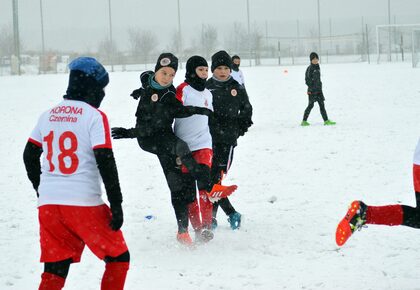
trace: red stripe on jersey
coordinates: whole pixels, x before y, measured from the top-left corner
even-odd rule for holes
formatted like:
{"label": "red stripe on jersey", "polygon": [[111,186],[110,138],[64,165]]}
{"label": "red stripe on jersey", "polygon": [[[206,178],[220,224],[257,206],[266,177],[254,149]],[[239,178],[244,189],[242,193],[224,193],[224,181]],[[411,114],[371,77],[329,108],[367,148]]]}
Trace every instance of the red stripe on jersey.
{"label": "red stripe on jersey", "polygon": [[99,110],[98,110],[100,113],[102,117],[105,133],[105,143],[103,144],[97,145],[92,148],[94,149],[105,148],[112,149],[112,145],[110,133],[110,128],[109,124],[108,119],[105,113]]}
{"label": "red stripe on jersey", "polygon": [[184,82],[178,86],[176,90],[176,97],[182,104],[183,102],[183,91],[184,87],[188,86],[188,83]]}
{"label": "red stripe on jersey", "polygon": [[42,143],[35,140],[31,138],[29,138],[28,141],[29,142],[37,146],[42,148]]}

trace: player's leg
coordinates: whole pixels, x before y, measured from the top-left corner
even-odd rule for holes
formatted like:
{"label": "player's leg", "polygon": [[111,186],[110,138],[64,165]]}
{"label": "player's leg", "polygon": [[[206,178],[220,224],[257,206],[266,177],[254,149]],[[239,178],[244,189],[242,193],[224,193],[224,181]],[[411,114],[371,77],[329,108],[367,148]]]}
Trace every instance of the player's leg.
{"label": "player's leg", "polygon": [[38,208],[38,212],[40,227],[41,257],[40,261],[44,263],[44,271],[41,277],[41,282],[38,289],[52,289],[54,290],[63,288],[71,263],[80,261],[80,258],[84,248],[84,242],[76,235],[73,232],[64,222],[64,218],[59,208],[59,205],[44,205]]}
{"label": "player's leg", "polygon": [[324,121],[324,122],[328,120],[328,116],[325,108],[325,104],[323,100],[321,98],[318,102],[320,110],[321,115]]}
{"label": "player's leg", "polygon": [[[217,180],[219,178],[218,182],[221,182],[222,175],[226,174],[229,170],[233,160],[234,152],[234,146],[227,144],[213,144],[213,163],[212,168],[213,180]],[[217,203],[213,204],[213,218],[216,224],[217,224],[216,218],[218,205],[220,206],[225,213],[229,218],[228,220],[230,224],[232,229],[236,229],[240,227],[241,221],[241,214],[237,212],[227,197],[219,200]]]}
{"label": "player's leg", "polygon": [[343,245],[355,230],[366,224],[372,224],[394,226],[403,225],[415,228],[420,228],[420,165],[413,165],[413,178],[416,201],[416,208],[404,205],[394,204],[396,205],[375,206],[367,205],[360,201],[353,201],[353,202],[344,219],[340,223],[337,228],[336,239],[338,245]]}
{"label": "player's leg", "polygon": [[110,209],[106,204],[95,206],[61,206],[60,208],[66,222],[73,232],[78,235],[94,254],[100,259],[105,261],[106,265],[102,281],[102,290],[123,290],[127,272],[128,271],[130,258],[128,250],[123,234],[121,230],[113,231],[109,225],[112,215]]}
{"label": "player's leg", "polygon": [[195,181],[191,178],[187,180],[189,176],[182,173],[179,165],[176,164],[176,156],[172,154],[173,155],[158,155],[159,161],[163,170],[171,195],[171,202],[174,209],[176,219],[178,228],[177,235],[177,239],[181,244],[192,245],[192,240],[189,234],[188,229],[189,222],[188,219],[188,204],[194,201],[195,197],[195,186],[193,189],[193,193],[185,188],[189,181],[195,185]]}
{"label": "player's leg", "polygon": [[69,271],[70,265],[72,263],[72,259],[70,258],[65,260],[54,262],[50,262],[44,263],[44,271],[41,277],[41,282],[39,286],[39,290],[59,290],[63,288]]}
{"label": "player's leg", "polygon": [[101,283],[101,290],[124,289],[124,286],[128,270],[129,269],[130,257],[129,251],[127,251],[122,254],[116,257],[106,256],[104,259],[105,263],[106,263],[104,272]]}
{"label": "player's leg", "polygon": [[314,106],[314,100],[313,100],[310,98],[309,97],[308,105],[305,110],[304,113],[303,118],[303,122],[307,122],[307,121],[309,117],[310,113]]}
{"label": "player's leg", "polygon": [[404,205],[402,206],[403,212],[403,221],[402,223],[403,225],[415,228],[420,228],[420,165],[414,164],[413,167],[413,179],[416,201],[416,206],[415,208],[406,206]]}

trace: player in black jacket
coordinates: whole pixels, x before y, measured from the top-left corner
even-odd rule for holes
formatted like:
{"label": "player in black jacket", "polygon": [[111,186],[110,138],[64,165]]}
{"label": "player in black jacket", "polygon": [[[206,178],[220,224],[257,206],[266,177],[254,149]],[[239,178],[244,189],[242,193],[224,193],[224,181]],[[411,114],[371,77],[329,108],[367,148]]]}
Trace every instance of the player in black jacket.
{"label": "player in black jacket", "polygon": [[328,116],[326,111],[324,102],[325,100],[322,90],[322,83],[320,77],[319,57],[318,57],[317,53],[313,52],[310,55],[310,59],[311,63],[308,67],[305,74],[305,81],[308,88],[307,94],[309,98],[309,102],[307,107],[304,112],[303,121],[301,122],[301,126],[308,126],[311,124],[307,120],[315,102],[318,102],[320,109],[321,114],[324,121],[324,125],[335,125],[336,123],[328,119]]}
{"label": "player in black jacket", "polygon": [[212,115],[212,111],[201,107],[185,106],[176,99],[176,90],[172,84],[178,65],[178,60],[172,53],[164,53],[159,56],[154,72],[148,71],[141,74],[140,78],[142,86],[131,94],[136,99],[140,98],[136,114],[136,127],[131,129],[119,128],[112,128],[112,135],[114,139],[127,138],[136,138],[140,147],[146,151],[157,155],[163,169],[171,193],[173,205],[178,224],[178,232],[177,237],[179,241],[188,244],[190,239],[187,231],[188,223],[188,210],[187,205],[195,200],[195,195],[185,195],[183,189],[183,181],[180,172],[180,164],[185,165],[195,180],[204,185],[206,191],[211,195],[220,191],[228,195],[235,190],[237,186],[225,187],[214,186],[208,171],[202,164],[198,164],[193,157],[188,145],[174,134],[172,127],[175,118],[188,117],[195,114]]}
{"label": "player in black jacket", "polygon": [[[207,81],[206,88],[210,90],[213,96],[213,107],[214,113],[210,120],[210,130],[213,142],[213,157],[212,174],[213,182],[218,183],[222,181],[223,175],[227,173],[232,162],[234,149],[237,145],[237,139],[245,134],[252,123],[252,106],[249,101],[247,93],[244,87],[231,77],[232,60],[226,51],[219,51],[212,56],[212,61],[211,70],[214,76]],[[219,204],[229,217],[229,221],[232,229],[240,228],[241,216],[233,207],[228,198],[223,198],[218,202],[213,204],[213,228],[217,227],[217,222],[216,217]]]}

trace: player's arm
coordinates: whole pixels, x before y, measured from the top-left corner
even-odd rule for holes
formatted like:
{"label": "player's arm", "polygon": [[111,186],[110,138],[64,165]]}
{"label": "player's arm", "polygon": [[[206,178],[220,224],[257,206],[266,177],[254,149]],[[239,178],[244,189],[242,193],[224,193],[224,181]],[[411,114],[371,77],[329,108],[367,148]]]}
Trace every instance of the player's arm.
{"label": "player's arm", "polygon": [[43,151],[41,147],[29,141],[28,141],[25,147],[23,154],[23,158],[28,177],[32,184],[34,189],[37,191],[40,183],[41,167],[40,161],[40,157]]}
{"label": "player's arm", "polygon": [[177,118],[184,118],[189,117],[196,114],[211,116],[212,115],[212,111],[208,109],[203,107],[189,106],[184,106],[179,100],[174,98],[174,99],[171,104],[171,108],[173,112],[173,116]]}
{"label": "player's arm", "polygon": [[249,100],[249,98],[245,89],[246,88],[240,88],[241,98],[241,103],[239,115],[239,127],[240,131],[239,134],[244,136],[245,132],[247,132],[249,127],[253,124],[252,120],[253,108]]}
{"label": "player's arm", "polygon": [[121,205],[122,203],[122,195],[119,182],[118,173],[112,149],[108,148],[99,148],[93,150],[98,168],[104,184],[105,186],[107,197],[110,204],[111,209],[112,213],[112,217],[111,226],[113,230],[118,230],[122,226],[123,222],[123,214]]}

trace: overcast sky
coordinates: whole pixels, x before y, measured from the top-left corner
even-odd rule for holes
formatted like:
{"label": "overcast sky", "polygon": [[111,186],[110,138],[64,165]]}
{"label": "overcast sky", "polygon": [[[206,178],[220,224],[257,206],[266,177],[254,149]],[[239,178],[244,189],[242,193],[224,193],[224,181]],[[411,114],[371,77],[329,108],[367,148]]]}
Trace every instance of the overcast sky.
{"label": "overcast sky", "polygon": [[[45,43],[47,49],[64,49],[70,51],[95,51],[100,40],[106,38],[109,32],[108,11],[108,0],[43,0]],[[113,29],[114,37],[120,49],[124,50],[128,44],[127,29],[136,27],[154,31],[159,38],[161,45],[167,45],[171,34],[177,29],[177,0],[111,0]],[[311,29],[317,31],[317,0],[249,0],[250,8],[250,20],[253,28],[257,27],[264,35],[275,36],[296,36],[298,20],[301,35],[307,35]],[[186,43],[200,34],[202,24],[210,24],[216,26],[221,36],[233,27],[233,22],[247,23],[247,0],[180,0],[181,10],[181,29]],[[329,35],[329,24],[331,19],[333,34],[358,32],[362,26],[362,20],[369,25],[388,24],[388,0],[320,0],[321,5],[322,33]],[[19,0],[19,18],[20,34],[26,49],[41,49],[41,28],[39,0]],[[395,20],[397,24],[420,23],[420,0],[391,0],[392,24]],[[12,0],[0,0],[0,27],[12,24]]]}

